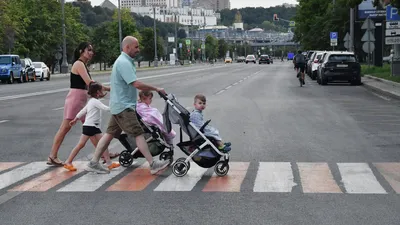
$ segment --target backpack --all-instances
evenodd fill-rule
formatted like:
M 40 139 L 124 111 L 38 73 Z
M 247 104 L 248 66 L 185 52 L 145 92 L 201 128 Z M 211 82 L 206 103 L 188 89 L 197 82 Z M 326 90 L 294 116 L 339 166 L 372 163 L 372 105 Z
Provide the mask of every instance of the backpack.
M 297 54 L 295 57 L 295 62 L 298 63 L 305 63 L 306 61 L 305 56 L 302 54 Z

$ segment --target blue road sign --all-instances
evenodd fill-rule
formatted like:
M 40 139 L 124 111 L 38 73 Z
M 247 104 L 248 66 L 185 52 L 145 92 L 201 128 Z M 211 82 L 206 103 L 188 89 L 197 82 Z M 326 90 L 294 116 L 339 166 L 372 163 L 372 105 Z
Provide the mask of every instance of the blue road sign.
M 333 40 L 337 40 L 338 38 L 338 33 L 336 32 L 330 32 L 330 39 Z
M 398 9 L 394 7 L 393 7 L 390 5 L 389 4 L 386 8 L 386 20 L 389 21 L 400 21 L 400 16 L 398 12 Z

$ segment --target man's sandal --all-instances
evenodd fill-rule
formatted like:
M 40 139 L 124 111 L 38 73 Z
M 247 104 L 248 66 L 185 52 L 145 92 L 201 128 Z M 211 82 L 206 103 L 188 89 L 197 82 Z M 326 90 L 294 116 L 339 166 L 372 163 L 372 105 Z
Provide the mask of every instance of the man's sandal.
M 64 165 L 63 162 L 59 161 L 59 159 L 57 157 L 53 159 L 54 158 L 48 157 L 47 165 L 62 166 Z

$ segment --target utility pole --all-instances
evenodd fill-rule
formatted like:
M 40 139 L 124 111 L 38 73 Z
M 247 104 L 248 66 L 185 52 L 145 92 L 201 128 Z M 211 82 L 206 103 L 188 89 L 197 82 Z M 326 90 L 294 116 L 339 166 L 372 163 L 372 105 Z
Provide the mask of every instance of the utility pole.
M 190 38 L 191 40 L 190 48 L 191 56 L 191 61 L 193 64 L 193 36 L 194 38 L 193 31 L 193 8 L 191 4 L 191 11 L 190 9 L 191 15 L 191 25 L 190 27 L 192 30 L 192 38 Z M 190 33 L 190 29 L 189 30 L 189 35 Z
M 354 46 L 354 31 L 355 15 L 354 8 L 350 8 L 350 44 L 349 48 L 350 52 L 354 52 L 355 51 Z
M 120 47 L 120 51 L 122 51 L 122 32 L 121 17 L 121 8 L 120 4 L 121 6 L 120 0 L 118 0 L 118 12 L 119 28 L 119 37 Z
M 63 42 L 63 58 L 60 70 L 61 73 L 68 73 L 68 66 L 66 50 L 66 37 L 65 14 L 64 6 L 65 4 L 65 0 L 61 0 L 62 16 L 62 24 Z
M 174 17 L 175 25 L 175 60 L 179 59 L 178 58 L 178 49 L 177 34 L 177 12 L 174 12 L 174 15 L 175 19 Z

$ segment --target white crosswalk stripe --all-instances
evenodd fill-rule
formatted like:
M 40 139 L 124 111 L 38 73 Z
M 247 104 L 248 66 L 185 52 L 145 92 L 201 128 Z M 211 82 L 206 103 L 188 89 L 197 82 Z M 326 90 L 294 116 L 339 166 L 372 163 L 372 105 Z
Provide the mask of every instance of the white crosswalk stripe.
M 32 162 L 22 166 L 20 162 L 0 162 L 0 190 L 12 192 L 44 192 L 57 188 L 56 192 L 93 192 L 101 190 L 110 191 L 142 191 L 148 189 L 159 192 L 178 192 L 199 191 L 199 187 L 204 192 L 244 192 L 267 193 L 292 193 L 295 187 L 299 187 L 302 193 L 306 194 L 319 193 L 332 194 L 387 194 L 400 193 L 400 163 L 339 163 L 335 165 L 324 162 L 259 162 L 255 165 L 249 162 L 230 162 L 231 169 L 225 177 L 219 177 L 212 173 L 213 168 L 203 168 L 192 162 L 188 173 L 182 177 L 177 177 L 167 169 L 156 175 L 151 175 L 147 163 L 140 166 L 141 162 L 134 161 L 134 165 L 129 168 L 120 167 L 112 170 L 110 174 L 97 174 L 84 171 L 86 161 L 75 162 L 78 172 L 71 172 L 61 167 L 50 167 L 44 162 Z M 295 164 L 299 172 L 294 171 Z M 256 172 L 254 180 L 246 178 L 253 177 Z M 150 184 L 159 181 L 156 186 Z M 331 171 L 337 166 L 336 172 Z M 128 171 L 122 175 L 127 169 Z

